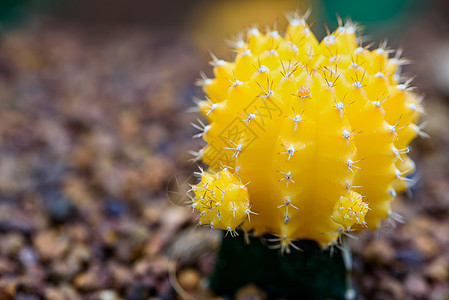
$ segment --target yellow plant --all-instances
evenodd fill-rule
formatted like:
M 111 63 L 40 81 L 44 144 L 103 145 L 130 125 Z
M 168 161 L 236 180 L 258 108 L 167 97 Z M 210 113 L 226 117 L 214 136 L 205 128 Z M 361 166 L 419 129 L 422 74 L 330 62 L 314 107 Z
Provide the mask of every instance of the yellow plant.
M 198 102 L 199 110 L 209 123 L 194 125 L 202 131 L 195 136 L 204 138 L 208 145 L 193 154 L 209 166 L 209 170 L 199 172 L 202 180 L 193 187 L 192 206 L 200 212 L 199 223 L 226 230 L 234 235 L 237 226 L 258 236 L 269 234 L 277 235 L 278 248 L 288 251 L 294 240 L 313 239 L 323 246 L 332 245 L 340 234 L 348 231 L 378 228 L 381 220 L 392 218 L 391 203 L 397 193 L 407 190 L 408 176 L 415 169 L 414 163 L 408 156 L 410 142 L 418 135 L 425 135 L 416 123 L 422 113 L 421 98 L 414 93 L 409 80 L 402 82 L 401 67 L 407 61 L 400 58 L 401 52 L 387 49 L 385 42 L 372 51 L 358 41 L 356 24 L 348 21 L 319 42 L 309 28 L 306 14 L 301 16 L 296 14 L 289 16 L 289 24 L 284 35 L 276 31 L 260 32 L 256 27 L 246 31 L 246 38 L 235 42 L 236 59 L 232 62 L 212 57 L 214 78 L 203 77 L 200 81 L 207 98 Z

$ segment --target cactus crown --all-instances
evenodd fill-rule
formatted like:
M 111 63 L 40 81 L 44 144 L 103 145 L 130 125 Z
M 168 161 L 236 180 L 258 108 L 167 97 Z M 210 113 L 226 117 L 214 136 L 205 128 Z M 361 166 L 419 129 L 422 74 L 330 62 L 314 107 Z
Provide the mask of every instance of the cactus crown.
M 410 141 L 418 135 L 425 135 L 416 123 L 422 113 L 421 98 L 414 93 L 409 80 L 402 82 L 400 66 L 408 62 L 400 57 L 401 51 L 388 49 L 385 42 L 371 51 L 356 38 L 358 27 L 349 20 L 319 42 L 309 28 L 306 15 L 291 14 L 285 36 L 273 30 L 263 34 L 255 27 L 247 30 L 246 37 L 234 43 L 237 54 L 233 63 L 213 57 L 212 63 L 214 78 L 203 77 L 199 82 L 207 96 L 205 100 L 198 102 L 199 111 L 210 124 L 195 125 L 200 131 L 196 136 L 204 139 L 208 144 L 195 154 L 195 160 L 201 160 L 209 166 L 209 170 L 199 172 L 201 181 L 192 187 L 192 207 L 199 211 L 199 224 L 222 229 L 234 234 L 238 226 L 259 236 L 267 233 L 275 235 L 278 249 L 289 251 L 292 241 L 303 238 L 315 240 L 323 246 L 333 244 L 341 233 L 352 230 L 377 229 L 381 220 L 393 216 L 390 205 L 397 193 L 406 190 L 409 179 L 405 176 L 414 171 L 414 163 L 408 156 Z

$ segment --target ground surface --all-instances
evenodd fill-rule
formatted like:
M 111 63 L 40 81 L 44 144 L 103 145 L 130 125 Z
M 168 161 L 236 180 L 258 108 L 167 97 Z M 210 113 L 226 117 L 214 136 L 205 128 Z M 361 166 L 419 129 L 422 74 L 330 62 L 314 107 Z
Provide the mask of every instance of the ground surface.
M 192 84 L 205 64 L 186 37 L 137 29 L 99 32 L 60 27 L 51 22 L 43 22 L 5 33 L 0 43 L 0 299 L 34 300 L 39 299 L 102 299 L 178 299 L 169 278 L 170 270 L 177 270 L 176 282 L 197 299 L 208 299 L 212 297 L 204 287 L 204 280 L 211 272 L 219 239 L 216 233 L 195 228 L 191 211 L 177 204 L 182 201 L 166 193 L 187 177 L 195 167 L 188 163 L 188 150 L 196 148 L 189 125 L 192 116 L 185 113 L 193 97 L 199 92 Z M 403 196 L 394 205 L 407 222 L 395 229 L 387 226 L 377 233 L 366 232 L 353 242 L 354 254 L 354 279 L 361 299 L 449 299 L 449 104 L 441 93 L 431 92 L 426 102 L 431 140 L 414 142 L 414 157 L 418 166 L 418 183 L 412 190 L 413 196 Z M 261 291 L 248 289 L 242 292 L 239 299 L 263 299 Z M 429 90 L 425 77 L 420 82 Z

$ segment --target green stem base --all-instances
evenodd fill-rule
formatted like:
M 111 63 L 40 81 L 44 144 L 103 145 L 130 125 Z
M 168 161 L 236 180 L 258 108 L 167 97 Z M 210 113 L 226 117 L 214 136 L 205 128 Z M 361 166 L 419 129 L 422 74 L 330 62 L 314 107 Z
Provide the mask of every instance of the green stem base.
M 214 273 L 210 281 L 210 287 L 218 295 L 232 298 L 238 289 L 249 284 L 254 284 L 266 293 L 269 299 L 345 299 L 345 295 L 348 284 L 347 279 L 347 274 L 341 250 L 335 248 L 332 257 L 328 250 L 322 250 L 315 241 L 303 240 L 294 243 L 304 251 L 292 250 L 290 254 L 281 254 L 279 250 L 269 249 L 266 242 L 259 238 L 250 237 L 250 244 L 245 244 L 242 233 L 237 237 L 227 237 L 223 238 Z

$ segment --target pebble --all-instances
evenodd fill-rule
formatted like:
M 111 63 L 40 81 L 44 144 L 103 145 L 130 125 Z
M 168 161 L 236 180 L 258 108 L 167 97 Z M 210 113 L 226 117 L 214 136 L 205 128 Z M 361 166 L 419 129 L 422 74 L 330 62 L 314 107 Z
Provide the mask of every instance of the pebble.
M 5 258 L 0 257 L 0 275 L 11 274 L 15 272 L 16 268 L 16 264 L 12 261 Z
M 75 208 L 74 206 L 69 199 L 68 199 L 64 197 L 59 199 L 55 200 L 48 204 L 48 210 L 50 215 L 50 219 L 55 223 L 58 224 L 62 224 L 67 222 L 72 218 L 75 213 Z
M 63 235 L 59 235 L 56 231 L 48 231 L 44 231 L 40 232 L 35 236 L 34 240 L 34 244 L 43 260 L 51 260 L 60 258 L 68 250 L 70 245 L 67 237 Z
M 0 255 L 10 257 L 15 255 L 23 245 L 24 243 L 24 237 L 21 235 L 17 233 L 11 233 L 6 235 L 0 236 Z
M 20 293 L 15 295 L 14 300 L 40 300 L 39 297 L 33 295 L 22 293 Z
M 107 279 L 107 274 L 104 273 L 100 265 L 92 265 L 87 271 L 80 274 L 75 277 L 74 282 L 75 286 L 81 291 L 93 291 L 101 289 L 106 283 Z
M 98 300 L 117 300 L 118 298 L 118 297 L 115 291 L 111 290 L 102 290 L 104 291 L 100 291 L 98 295 Z
M 67 233 L 67 234 L 73 242 L 84 243 L 88 241 L 91 231 L 90 233 L 89 229 L 86 224 L 73 224 L 73 223 L 66 227 Z
M 427 235 L 420 235 L 414 239 L 414 243 L 416 248 L 427 258 L 431 258 L 438 254 L 440 250 L 440 248 L 433 238 Z
M 440 257 L 435 260 L 425 267 L 424 273 L 425 273 L 427 277 L 433 280 L 441 282 L 447 282 L 449 279 L 449 263 L 447 259 L 443 257 Z
M 164 276 L 165 278 L 168 273 L 169 266 L 170 264 L 168 257 L 161 255 L 159 255 L 154 257 L 149 261 L 148 270 L 147 272 L 152 275 L 158 278 L 163 278 Z
M 29 234 L 38 228 L 36 225 L 35 220 L 31 217 L 22 212 L 17 211 L 9 212 L 4 213 L 9 217 L 2 217 L 1 206 L 0 209 L 0 232 L 18 232 L 22 234 Z
M 191 268 L 187 269 L 185 269 L 180 271 L 178 275 L 178 281 L 180 285 L 183 289 L 189 293 L 193 293 L 197 291 L 200 283 L 201 277 L 200 273 L 196 270 Z
M 238 289 L 235 296 L 235 300 L 263 300 L 267 299 L 266 295 L 262 290 L 257 287 L 253 285 L 248 285 Z
M 432 300 L 445 300 L 449 299 L 449 284 L 447 283 L 443 284 L 439 284 L 432 288 L 432 290 L 429 296 L 429 299 Z
M 159 206 L 151 205 L 152 206 L 147 206 L 144 208 L 143 215 L 145 219 L 148 223 L 152 225 L 158 222 L 162 213 L 164 208 Z
M 119 217 L 126 213 L 127 211 L 127 207 L 123 200 L 113 199 L 109 199 L 107 200 L 106 201 L 106 206 L 105 211 L 106 209 L 106 214 L 113 217 Z
M 407 290 L 409 295 L 413 295 L 418 298 L 423 297 L 428 294 L 429 290 L 429 287 L 425 280 L 419 275 L 415 274 L 411 274 L 409 275 L 408 275 L 404 282 L 406 290 Z
M 46 288 L 44 293 L 45 297 L 46 300 L 79 300 L 83 299 L 80 296 L 73 288 L 66 284 L 63 284 L 57 287 L 50 286 Z
M 390 299 L 404 299 L 405 293 L 403 284 L 397 280 L 393 278 L 385 276 L 381 281 L 380 288 L 383 293 L 387 294 Z
M 82 267 L 78 260 L 76 261 L 72 259 L 59 259 L 61 260 L 56 260 L 52 262 L 50 266 L 51 274 L 53 275 L 60 280 L 69 281 L 71 280 L 81 271 Z
M 148 274 L 149 274 L 150 268 L 151 268 L 151 264 L 149 260 L 147 259 L 141 259 L 134 264 L 134 274 L 137 276 L 142 277 Z
M 7 300 L 12 299 L 16 292 L 17 287 L 17 283 L 11 280 L 4 279 L 0 277 L 0 299 L 4 299 Z
M 21 290 L 26 291 L 32 292 L 33 295 L 39 295 L 40 293 L 44 288 L 44 284 L 43 284 L 46 278 L 47 274 L 45 269 L 39 266 L 35 266 L 37 267 L 30 267 L 26 269 L 23 275 L 20 279 L 20 284 Z
M 30 247 L 22 247 L 19 252 L 19 260 L 25 267 L 36 266 L 38 259 L 37 255 L 34 249 Z
M 118 288 L 122 288 L 130 285 L 135 279 L 135 278 L 128 265 L 125 265 L 119 264 L 115 262 L 111 262 L 109 266 L 109 269 L 111 273 L 113 284 L 114 287 Z
M 130 286 L 130 287 L 127 293 L 126 298 L 128 300 L 146 300 L 151 297 L 156 295 L 156 290 L 154 286 L 143 283 L 141 283 L 137 282 Z
M 387 265 L 391 263 L 395 258 L 395 251 L 387 241 L 381 239 L 377 239 L 368 244 L 364 250 L 364 257 L 366 261 L 371 263 L 375 265 L 378 264 L 383 265 Z
M 73 245 L 70 249 L 67 255 L 67 260 L 80 263 L 86 263 L 90 261 L 91 261 L 92 255 L 91 250 L 86 244 L 82 243 L 78 243 Z

